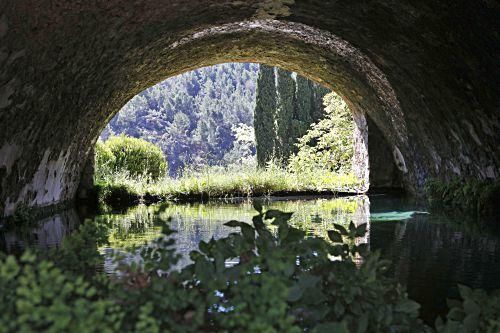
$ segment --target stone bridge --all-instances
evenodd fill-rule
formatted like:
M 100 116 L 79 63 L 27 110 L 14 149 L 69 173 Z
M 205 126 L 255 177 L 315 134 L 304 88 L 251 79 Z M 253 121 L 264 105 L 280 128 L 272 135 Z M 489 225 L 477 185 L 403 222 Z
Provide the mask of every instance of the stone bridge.
M 85 163 L 100 132 L 116 112 L 132 97 L 144 89 L 171 76 L 203 66 L 236 61 L 248 61 L 280 66 L 299 73 L 336 91 L 344 97 L 355 114 L 368 116 L 382 136 L 391 157 L 384 162 L 390 165 L 393 158 L 401 173 L 405 189 L 419 193 L 430 176 L 446 180 L 453 177 L 498 178 L 500 172 L 499 135 L 499 3 L 493 0 L 343 0 L 85 0 L 0 0 L 0 216 L 12 214 L 19 205 L 46 206 L 71 200 L 75 197 Z M 359 124 L 359 131 L 367 131 L 363 124 Z

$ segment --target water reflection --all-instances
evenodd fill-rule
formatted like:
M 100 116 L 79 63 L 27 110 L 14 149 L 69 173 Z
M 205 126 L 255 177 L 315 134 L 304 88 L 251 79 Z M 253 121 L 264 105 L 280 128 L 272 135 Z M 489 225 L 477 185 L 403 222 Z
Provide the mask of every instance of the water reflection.
M 452 223 L 444 217 L 418 215 L 404 222 L 382 223 L 372 223 L 371 236 L 372 248 L 381 249 L 383 257 L 392 261 L 392 268 L 390 273 L 401 283 L 407 286 L 409 295 L 418 302 L 426 305 L 422 310 L 422 316 L 432 322 L 436 314 L 446 314 L 446 298 L 458 298 L 457 284 L 461 283 L 475 288 L 492 289 L 500 289 L 500 243 L 498 235 L 493 235 L 485 233 L 469 232 L 461 226 Z
M 422 304 L 422 316 L 431 323 L 438 314 L 444 314 L 446 310 L 446 298 L 457 297 L 456 283 L 487 289 L 500 289 L 500 235 L 489 230 L 482 230 L 477 223 L 471 225 L 435 214 L 425 214 L 425 207 L 404 199 L 382 196 L 357 196 L 345 198 L 298 198 L 264 201 L 264 208 L 295 212 L 291 223 L 308 230 L 309 234 L 325 236 L 332 223 L 347 225 L 352 220 L 355 224 L 368 223 L 368 232 L 362 242 L 369 242 L 371 250 L 380 250 L 383 258 L 391 260 L 393 264 L 389 273 L 408 288 L 409 296 Z M 222 224 L 232 219 L 250 223 L 255 213 L 251 201 L 237 202 L 215 202 L 203 204 L 189 204 L 138 206 L 120 214 L 108 214 L 96 216 L 92 219 L 109 227 L 109 245 L 100 248 L 105 257 L 105 270 L 112 273 L 114 269 L 110 254 L 113 250 L 142 245 L 160 235 L 162 222 L 171 217 L 169 224 L 176 232 L 175 237 L 178 251 L 184 255 L 181 265 L 187 264 L 189 252 L 195 249 L 201 240 L 208 241 L 211 237 L 220 238 L 235 230 Z M 59 246 L 63 238 L 76 228 L 80 220 L 75 211 L 71 210 L 40 221 L 35 229 L 0 232 L 0 249 L 12 253 L 19 253 L 28 243 L 43 248 Z M 127 260 L 136 260 L 132 256 Z
M 29 228 L 13 229 L 12 227 L 0 232 L 0 249 L 7 253 L 20 254 L 28 246 L 34 246 L 40 249 L 47 249 L 60 246 L 64 237 L 68 235 L 78 227 L 80 220 L 75 209 L 70 209 L 41 220 L 36 223 L 35 227 Z
M 236 220 L 251 223 L 252 218 L 256 213 L 252 201 L 243 201 L 239 202 L 214 202 L 202 204 L 164 205 L 142 206 L 136 207 L 121 215 L 112 214 L 95 217 L 98 222 L 106 224 L 110 228 L 109 245 L 100 249 L 105 255 L 105 272 L 113 273 L 115 266 L 111 259 L 111 250 L 141 245 L 156 238 L 160 235 L 162 222 L 170 219 L 169 226 L 177 232 L 172 236 L 176 241 L 176 248 L 182 256 L 179 267 L 186 265 L 190 262 L 188 257 L 190 252 L 197 249 L 200 241 L 208 241 L 212 238 L 219 239 L 236 230 L 223 225 L 230 220 Z M 314 234 L 326 237 L 326 231 L 332 228 L 332 222 L 347 226 L 352 221 L 357 225 L 364 223 L 369 223 L 369 199 L 365 196 L 350 197 L 333 199 L 329 198 L 318 198 L 311 200 L 296 198 L 292 200 L 266 200 L 262 202 L 264 209 L 278 209 L 284 211 L 294 212 L 291 223 L 307 230 L 310 235 Z M 367 242 L 369 238 L 368 234 L 358 242 Z M 136 256 L 129 256 L 123 260 L 137 260 Z

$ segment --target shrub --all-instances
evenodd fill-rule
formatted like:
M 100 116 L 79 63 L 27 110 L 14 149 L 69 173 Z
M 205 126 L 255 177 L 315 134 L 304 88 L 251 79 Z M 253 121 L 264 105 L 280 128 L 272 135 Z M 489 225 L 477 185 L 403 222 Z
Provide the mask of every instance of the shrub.
M 440 318 L 436 321 L 437 333 L 456 333 L 479 332 L 491 333 L 500 332 L 500 291 L 493 292 L 489 295 L 482 289 L 473 290 L 466 286 L 459 285 L 459 290 L 462 301 L 454 300 L 448 301 L 450 309 L 445 322 Z
M 126 172 L 132 177 L 146 176 L 154 180 L 164 176 L 166 172 L 167 164 L 166 160 L 160 148 L 154 144 L 141 139 L 133 138 L 122 135 L 111 137 L 103 144 L 98 143 L 96 147 L 96 167 L 98 173 L 111 171 L 114 172 Z
M 107 176 L 112 174 L 114 170 L 116 159 L 113 153 L 109 147 L 103 142 L 100 140 L 96 143 L 95 150 L 95 178 L 99 180 L 103 180 Z
M 434 179 L 426 181 L 425 189 L 429 203 L 433 207 L 450 209 L 462 213 L 471 214 L 476 217 L 494 217 L 499 215 L 500 211 L 500 182 L 496 181 L 482 181 L 474 179 L 456 179 L 446 182 Z
M 298 173 L 310 171 L 316 172 L 322 169 L 343 173 L 348 173 L 352 171 L 352 165 L 354 137 L 354 124 L 351 112 L 343 99 L 334 93 L 329 93 L 324 98 L 324 102 L 326 115 L 325 118 L 312 125 L 305 135 L 299 139 L 296 145 L 298 152 L 290 157 L 288 164 L 293 171 Z
M 103 182 L 95 185 L 95 189 L 99 204 L 104 205 L 108 205 L 114 208 L 126 207 L 131 205 L 138 200 L 138 196 L 136 192 L 125 184 L 118 184 Z

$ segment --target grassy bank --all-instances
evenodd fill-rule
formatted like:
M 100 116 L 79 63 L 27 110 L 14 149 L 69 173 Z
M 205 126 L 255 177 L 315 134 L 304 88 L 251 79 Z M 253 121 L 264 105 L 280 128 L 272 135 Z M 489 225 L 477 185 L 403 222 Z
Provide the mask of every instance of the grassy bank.
M 167 176 L 155 181 L 144 177 L 131 177 L 125 173 L 112 173 L 96 181 L 97 187 L 101 201 L 107 203 L 135 201 L 142 199 L 147 201 L 204 199 L 215 198 L 244 197 L 309 193 L 360 193 L 362 188 L 360 181 L 353 175 L 344 175 L 322 170 L 300 173 L 296 173 L 274 166 L 264 169 L 257 169 L 249 167 L 241 168 L 208 167 L 197 171 L 188 171 L 178 178 L 172 178 Z

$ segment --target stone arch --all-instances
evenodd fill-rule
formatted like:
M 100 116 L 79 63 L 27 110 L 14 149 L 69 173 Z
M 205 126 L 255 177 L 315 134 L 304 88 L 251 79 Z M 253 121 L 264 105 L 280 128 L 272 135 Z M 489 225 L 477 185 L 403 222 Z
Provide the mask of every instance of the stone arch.
M 0 6 L 0 173 L 0 210 L 5 215 L 11 214 L 19 205 L 42 206 L 60 203 L 73 198 L 81 178 L 83 165 L 99 133 L 111 118 L 129 99 L 142 90 L 168 77 L 203 66 L 232 61 L 251 61 L 280 66 L 299 73 L 341 93 L 356 115 L 368 114 L 384 136 L 405 172 L 403 182 L 407 189 L 418 193 L 428 177 L 449 178 L 453 175 L 498 178 L 500 161 L 495 145 L 500 127 L 495 111 L 496 97 L 492 87 L 496 81 L 494 59 L 478 50 L 491 48 L 494 37 L 486 34 L 479 38 L 469 32 L 487 31 L 493 19 L 488 16 L 488 3 L 469 4 L 465 1 L 449 9 L 445 0 L 416 5 L 408 1 L 345 5 L 337 2 L 284 0 L 270 1 L 151 1 L 98 0 L 91 3 L 74 4 L 68 1 L 5 0 Z M 454 15 L 464 13 L 472 16 L 467 32 L 459 28 L 449 31 L 441 54 L 436 55 L 435 36 L 441 34 L 443 22 L 453 24 Z M 449 65 L 458 60 L 466 64 L 459 68 Z M 481 26 L 475 23 L 480 15 L 483 19 Z

